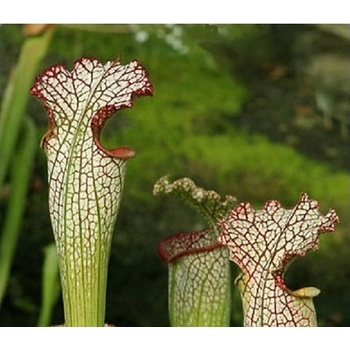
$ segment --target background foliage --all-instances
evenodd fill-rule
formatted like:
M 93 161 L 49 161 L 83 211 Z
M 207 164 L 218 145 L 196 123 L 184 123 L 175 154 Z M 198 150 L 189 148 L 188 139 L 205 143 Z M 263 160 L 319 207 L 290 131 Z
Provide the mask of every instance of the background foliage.
M 249 201 L 258 208 L 268 199 L 278 199 L 286 207 L 294 206 L 303 191 L 319 201 L 323 213 L 335 207 L 341 221 L 335 233 L 321 237 L 320 249 L 296 260 L 287 272 L 287 284 L 292 289 L 310 285 L 321 289 L 321 295 L 315 299 L 319 322 L 323 326 L 350 326 L 349 213 L 350 184 L 349 92 L 339 82 L 350 69 L 345 65 L 345 71 L 328 74 L 330 64 L 319 67 L 321 58 L 326 54 L 336 59 L 348 53 L 349 38 L 321 26 L 293 25 L 252 25 L 97 25 L 57 26 L 46 54 L 36 74 L 52 64 L 62 63 L 71 69 L 74 61 L 82 56 L 93 56 L 103 61 L 120 58 L 123 64 L 136 57 L 146 68 L 154 87 L 154 97 L 137 100 L 133 109 L 122 111 L 108 121 L 102 136 L 102 143 L 107 147 L 126 145 L 136 149 L 137 157 L 129 162 L 125 188 L 113 243 L 109 272 L 106 322 L 121 326 L 167 326 L 167 268 L 157 256 L 157 245 L 160 239 L 173 233 L 202 228 L 203 223 L 188 207 L 172 198 L 152 196 L 153 185 L 159 177 L 168 174 L 173 178 L 189 176 L 200 186 L 236 196 L 239 201 Z M 35 124 L 37 131 L 37 147 L 22 225 L 8 286 L 0 312 L 0 326 L 32 326 L 37 324 L 42 302 L 42 270 L 45 249 L 53 240 L 47 210 L 46 158 L 39 146 L 40 138 L 48 126 L 44 110 L 35 99 L 30 98 L 25 112 Z M 0 29 L 0 93 L 2 98 L 14 64 L 26 39 L 21 25 L 2 25 Z M 11 191 L 11 179 L 8 175 L 1 189 L 1 229 L 6 213 Z M 64 320 L 60 298 L 53 310 L 52 324 L 60 324 Z M 235 299 L 232 326 L 241 326 L 240 301 Z M 331 77 L 322 85 L 323 74 Z

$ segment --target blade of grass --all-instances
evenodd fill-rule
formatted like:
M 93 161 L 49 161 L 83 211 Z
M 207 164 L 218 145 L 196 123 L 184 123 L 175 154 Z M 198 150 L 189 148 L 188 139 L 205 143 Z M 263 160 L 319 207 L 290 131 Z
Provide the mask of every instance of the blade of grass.
M 11 171 L 11 192 L 3 227 L 2 234 L 0 238 L 0 309 L 7 286 L 10 272 L 10 271 L 21 226 L 24 211 L 26 203 L 26 197 L 31 174 L 32 165 L 37 146 L 36 128 L 34 124 L 31 120 L 26 118 L 25 121 L 24 135 L 16 153 L 13 159 Z
M 0 171 L 0 190 L 2 187 L 3 182 L 8 171 L 9 164 L 16 146 L 20 129 L 29 95 L 29 90 L 37 73 L 37 69 L 39 64 L 46 53 L 53 33 L 54 28 L 50 27 L 41 35 L 27 38 L 23 44 L 18 62 L 9 79 L 4 95 L 0 112 L 0 158 L 1 162 Z
M 52 316 L 52 312 L 55 305 L 58 299 L 60 290 L 59 275 L 58 262 L 56 248 L 54 242 L 45 248 L 45 258 L 42 273 L 42 304 L 37 325 L 40 327 L 45 327 L 50 325 Z

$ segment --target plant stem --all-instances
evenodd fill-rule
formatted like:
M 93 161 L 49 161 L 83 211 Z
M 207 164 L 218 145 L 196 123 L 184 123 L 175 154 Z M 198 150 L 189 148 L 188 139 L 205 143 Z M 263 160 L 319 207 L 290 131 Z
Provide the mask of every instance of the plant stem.
M 108 259 L 106 255 L 104 258 L 99 260 L 95 259 L 88 260 L 88 258 L 84 259 L 86 261 L 71 261 L 67 262 L 67 271 L 74 271 L 74 274 L 68 275 L 66 280 L 62 280 L 62 284 L 65 319 L 65 326 L 75 327 L 79 326 L 92 327 L 103 327 L 105 320 L 105 305 L 107 282 Z M 96 250 L 101 250 L 101 247 L 96 247 Z

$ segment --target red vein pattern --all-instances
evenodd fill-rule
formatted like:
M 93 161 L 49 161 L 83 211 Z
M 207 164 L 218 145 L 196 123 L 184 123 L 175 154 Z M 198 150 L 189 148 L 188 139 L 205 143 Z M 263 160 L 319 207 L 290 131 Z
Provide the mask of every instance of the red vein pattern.
M 227 219 L 221 220 L 221 230 L 219 241 L 223 244 L 227 245 L 230 251 L 230 259 L 241 267 L 242 273 L 236 280 L 242 296 L 245 326 L 317 326 L 316 315 L 312 299 L 320 292 L 315 288 L 309 287 L 294 291 L 289 290 L 284 283 L 283 276 L 286 264 L 296 256 L 304 256 L 308 250 L 317 248 L 319 243 L 319 234 L 326 231 L 330 232 L 335 229 L 335 225 L 339 220 L 334 210 L 330 210 L 326 216 L 322 216 L 318 210 L 318 201 L 308 199 L 307 194 L 302 194 L 297 205 L 293 209 L 287 210 L 282 208 L 280 203 L 275 200 L 268 201 L 262 210 L 255 211 L 248 203 L 242 203 L 231 212 Z
M 76 62 L 74 68 L 71 72 L 61 65 L 54 65 L 37 78 L 31 90 L 31 94 L 39 98 L 43 103 L 49 117 L 49 129 L 42 139 L 42 145 L 46 152 L 48 160 L 49 196 L 49 208 L 52 225 L 60 259 L 61 277 L 63 284 L 69 284 L 79 290 L 84 285 L 87 294 L 95 282 L 90 270 L 98 266 L 100 261 L 108 260 L 109 248 L 122 190 L 126 161 L 136 154 L 131 149 L 122 147 L 111 150 L 105 150 L 99 141 L 100 131 L 108 117 L 120 109 L 132 106 L 132 102 L 135 97 L 143 95 L 152 95 L 153 89 L 145 70 L 136 60 L 122 66 L 119 62 L 108 61 L 104 66 L 97 59 L 83 58 Z M 68 264 L 72 268 L 70 276 L 68 272 Z

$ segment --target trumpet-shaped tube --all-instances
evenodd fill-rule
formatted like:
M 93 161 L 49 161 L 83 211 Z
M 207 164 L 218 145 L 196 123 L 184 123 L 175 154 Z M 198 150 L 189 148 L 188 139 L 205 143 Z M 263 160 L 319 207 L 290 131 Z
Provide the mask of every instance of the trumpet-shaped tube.
M 286 266 L 294 257 L 305 255 L 307 251 L 318 247 L 320 233 L 334 230 L 336 224 L 339 220 L 334 210 L 330 210 L 328 214 L 324 216 L 319 213 L 317 201 L 308 199 L 307 194 L 302 194 L 296 206 L 292 209 L 285 210 L 277 200 L 271 200 L 267 202 L 262 210 L 255 211 L 248 203 L 243 203 L 232 210 L 228 217 L 221 221 L 221 230 L 219 241 L 230 249 L 230 259 L 236 263 L 242 270 L 242 274 L 236 279 L 242 298 L 245 326 L 317 326 L 316 314 L 312 298 L 319 294 L 319 290 L 313 287 L 307 287 L 296 291 L 292 291 L 286 287 L 283 277 Z
M 48 157 L 49 205 L 50 216 L 58 253 L 64 305 L 66 326 L 102 326 L 104 323 L 107 271 L 112 235 L 122 193 L 126 161 L 135 155 L 134 150 L 124 147 L 107 150 L 99 143 L 100 132 L 106 120 L 114 113 L 123 108 L 132 107 L 132 102 L 135 97 L 143 95 L 151 95 L 153 90 L 144 68 L 135 60 L 124 66 L 118 62 L 108 61 L 104 66 L 97 59 L 83 58 L 76 62 L 73 71 L 68 71 L 63 65 L 54 65 L 37 78 L 31 90 L 31 94 L 39 98 L 43 103 L 49 117 L 49 129 L 42 139 L 42 145 Z

